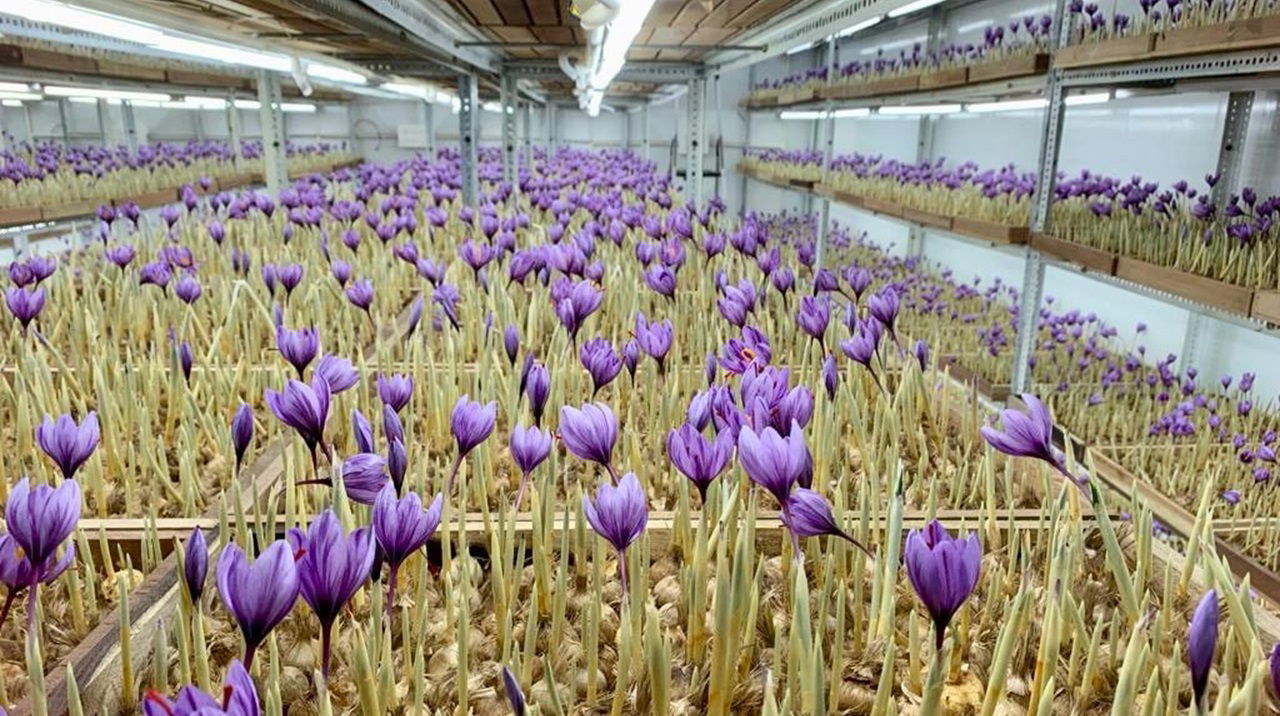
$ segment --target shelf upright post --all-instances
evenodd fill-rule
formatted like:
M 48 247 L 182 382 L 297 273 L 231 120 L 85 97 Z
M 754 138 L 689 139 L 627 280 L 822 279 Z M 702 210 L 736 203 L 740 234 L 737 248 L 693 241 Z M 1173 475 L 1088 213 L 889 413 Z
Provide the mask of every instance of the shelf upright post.
M 529 170 L 532 171 L 534 162 L 532 149 L 533 145 L 532 132 L 533 127 L 532 122 L 532 102 L 527 102 L 522 105 L 523 138 L 522 136 L 524 160 Z
M 502 121 L 501 127 L 502 143 L 502 168 L 504 181 L 514 184 L 516 151 L 516 121 L 514 111 L 514 104 L 516 100 L 515 77 L 509 73 L 503 73 L 500 84 L 500 97 L 499 101 Z
M 744 135 L 743 144 L 739 161 L 745 159 L 752 146 L 753 113 L 749 106 L 740 110 L 743 114 L 744 128 Z M 739 214 L 745 214 L 746 210 L 749 182 L 748 175 L 740 170 L 738 173 L 740 184 L 739 196 L 740 200 Z M 749 94 L 756 83 L 757 66 L 753 63 L 748 69 L 747 87 Z
M 235 171 L 239 173 L 243 172 L 242 126 L 239 108 L 235 104 L 235 97 L 233 92 L 228 92 L 226 100 L 226 107 L 229 141 Z
M 106 120 L 106 99 L 100 98 L 95 102 L 100 141 L 104 147 L 108 144 L 108 132 Z
M 122 122 L 126 144 L 131 153 L 136 153 L 138 148 L 138 141 L 136 124 L 132 101 L 126 100 L 121 103 L 121 114 Z M 28 113 L 28 128 L 30 131 L 30 116 Z M 34 143 L 34 135 L 32 135 L 32 140 Z
M 1043 233 L 1049 228 L 1051 203 L 1060 151 L 1065 107 L 1065 88 L 1060 70 L 1052 67 L 1046 80 L 1046 94 L 1048 102 L 1043 119 L 1038 159 L 1038 175 L 1030 221 L 1032 233 Z M 1045 267 L 1043 258 L 1037 250 L 1027 246 L 1023 280 L 1018 298 L 1017 329 L 1011 387 L 1014 394 L 1028 392 L 1032 384 L 1031 361 L 1038 334 L 1040 308 L 1044 290 Z M 1059 33 L 1054 44 L 1056 49 L 1062 47 L 1070 36 L 1069 19 L 1065 10 L 1066 0 L 1056 0 L 1053 25 Z
M 477 172 L 478 142 L 478 96 L 475 76 L 463 73 L 458 75 L 458 94 L 460 102 L 459 113 L 459 129 L 463 204 L 475 205 L 479 195 L 479 189 Z
M 424 136 L 424 152 L 430 161 L 434 161 L 436 157 L 436 138 L 434 116 L 434 102 L 428 99 L 424 99 L 422 107 L 422 116 Z
M 547 144 L 551 153 L 554 154 L 558 149 L 558 144 L 557 109 L 555 105 L 549 102 L 546 107 L 545 113 L 546 123 L 545 131 L 547 138 Z
M 64 146 L 69 148 L 71 144 L 71 137 L 68 108 L 69 100 L 64 97 L 57 101 L 59 116 L 61 124 L 61 129 Z
M 1243 155 L 1254 98 L 1254 91 L 1238 91 L 1230 93 L 1227 103 L 1226 114 L 1215 173 L 1218 179 L 1211 191 L 1211 197 L 1214 204 L 1220 206 L 1240 188 Z M 1203 364 L 1205 344 L 1204 335 L 1209 326 L 1209 316 L 1202 311 L 1190 310 L 1188 316 L 1179 361 L 1182 370 Z
M 688 99 L 686 109 L 687 136 L 686 159 L 686 198 L 691 205 L 701 209 L 703 202 L 703 186 L 704 146 L 706 123 L 704 103 L 705 103 L 706 78 L 700 74 L 688 81 Z
M 834 154 L 835 119 L 833 101 L 829 99 L 823 103 L 824 119 L 817 120 L 814 132 L 821 131 L 820 145 L 822 153 L 821 168 L 825 180 L 825 172 L 829 170 Z M 822 268 L 830 225 L 831 199 L 823 196 L 818 231 L 814 270 Z M 837 40 L 833 34 L 826 43 L 824 51 L 824 65 L 828 68 L 829 76 L 834 76 L 838 62 L 837 51 Z M 813 193 L 807 193 L 806 197 L 812 202 Z
M 650 159 L 650 150 L 651 146 L 650 131 L 650 105 L 647 101 L 641 110 L 641 120 L 642 124 L 641 133 L 641 149 L 643 159 L 647 161 Z
M 278 193 L 287 181 L 287 168 L 283 138 L 283 122 L 280 91 L 278 76 L 273 72 L 261 69 L 258 73 L 257 83 L 260 123 L 262 135 L 264 174 L 268 190 L 273 194 Z
M 918 128 L 915 159 L 917 164 L 932 159 L 934 138 L 938 119 L 935 115 L 921 115 L 918 119 Z M 930 13 L 925 48 L 927 53 L 934 53 L 940 45 L 947 18 L 946 12 L 942 6 L 935 6 Z M 922 254 L 925 235 L 923 226 L 913 223 L 909 227 L 906 249 L 907 256 L 918 256 Z
M 24 102 L 22 103 L 24 119 L 28 142 L 34 147 L 36 143 L 36 139 L 34 131 L 34 127 L 31 116 L 30 103 Z

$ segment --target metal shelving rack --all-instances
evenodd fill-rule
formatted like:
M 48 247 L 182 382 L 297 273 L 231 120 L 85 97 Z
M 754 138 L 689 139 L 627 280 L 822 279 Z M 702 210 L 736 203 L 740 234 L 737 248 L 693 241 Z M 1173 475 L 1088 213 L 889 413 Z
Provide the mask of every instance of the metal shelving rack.
M 828 101 L 792 106 L 828 110 L 827 117 L 815 121 L 822 124 L 825 138 L 834 136 L 835 119 L 829 110 L 900 103 L 962 102 L 1016 95 L 1044 96 L 1048 101 L 1044 114 L 1037 165 L 1037 197 L 1032 207 L 1031 232 L 1045 234 L 1050 227 L 1050 206 L 1061 148 L 1066 96 L 1072 89 L 1160 85 L 1187 90 L 1230 92 L 1217 165 L 1219 181 L 1214 190 L 1217 200 L 1238 189 L 1241 159 L 1255 92 L 1240 89 L 1239 76 L 1263 73 L 1280 73 L 1280 49 L 1248 50 L 1069 69 L 1050 68 L 1048 74 L 992 83 L 834 102 Z M 1187 310 L 1190 314 L 1180 356 L 1184 365 L 1200 360 L 1210 318 L 1280 338 L 1280 331 L 1256 319 L 1212 307 L 1118 277 L 1089 273 L 1090 278 Z M 1045 255 L 1029 245 L 1022 250 L 1025 256 L 1012 383 L 1013 393 L 1026 391 L 1032 383 L 1029 359 L 1034 346 L 1035 329 L 1043 296 L 1046 265 L 1075 268 Z M 834 69 L 837 51 L 834 35 L 851 23 L 846 14 L 835 11 L 826 24 L 812 25 L 806 30 L 808 39 L 828 38 L 824 64 Z M 936 116 L 921 115 L 916 161 L 930 157 Z M 1060 29 L 1053 50 L 1063 46 L 1070 35 L 1066 0 L 1055 0 L 1053 26 Z M 927 43 L 934 44 L 940 36 L 947 6 L 935 6 L 930 15 Z M 819 197 L 824 201 L 819 224 L 819 262 L 829 225 L 830 197 Z M 913 224 L 908 239 L 907 253 L 920 253 L 925 228 Z M 776 111 L 780 108 L 749 108 L 746 115 L 748 130 L 753 112 Z M 832 158 L 829 139 L 821 146 L 826 163 Z M 820 147 L 817 132 L 812 149 Z

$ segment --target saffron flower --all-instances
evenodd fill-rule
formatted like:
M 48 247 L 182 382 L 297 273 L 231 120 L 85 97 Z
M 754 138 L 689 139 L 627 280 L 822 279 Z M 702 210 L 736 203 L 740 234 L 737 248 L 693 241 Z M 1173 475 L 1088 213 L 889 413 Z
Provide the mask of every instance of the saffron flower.
M 300 585 L 294 552 L 285 540 L 277 540 L 266 548 L 251 565 L 240 546 L 232 542 L 224 547 L 219 559 L 216 577 L 221 600 L 239 627 L 245 643 L 244 665 L 250 669 L 257 650 L 271 632 L 291 611 L 299 595 Z
M 805 296 L 800 301 L 796 316 L 797 323 L 803 331 L 813 338 L 821 345 L 830 319 L 830 305 L 826 297 L 810 296 Z
M 503 687 L 512 708 L 513 716 L 525 716 L 526 712 L 526 704 L 524 694 L 514 673 L 504 664 L 502 670 Z
M 584 367 L 592 378 L 593 384 L 593 399 L 600 389 L 614 380 L 623 367 L 622 359 L 614 350 L 611 344 L 603 338 L 597 337 L 583 343 L 579 350 L 579 357 Z
M 234 449 L 236 456 L 236 472 L 238 473 L 242 465 L 244 455 L 253 438 L 254 428 L 253 412 L 249 404 L 242 402 L 232 419 L 230 429 Z
M 471 401 L 468 395 L 463 395 L 456 402 L 451 415 L 451 431 L 454 437 L 458 452 L 448 478 L 445 494 L 452 494 L 452 485 L 462 461 L 472 450 L 486 440 L 493 431 L 496 421 L 496 402 L 492 401 L 487 404 Z
M 398 499 L 393 488 L 389 485 L 383 488 L 374 503 L 371 522 L 380 557 L 389 567 L 388 595 L 388 606 L 393 605 L 399 567 L 403 562 L 424 546 L 437 529 L 442 517 L 443 495 L 437 494 L 428 509 L 424 511 L 420 497 L 413 491 Z
M 985 425 L 980 430 L 981 435 L 994 449 L 1011 456 L 1030 457 L 1045 461 L 1071 480 L 1077 481 L 1068 471 L 1064 454 L 1052 445 L 1053 427 L 1052 419 L 1047 408 L 1036 396 L 1024 393 L 1020 397 L 1027 407 L 1025 412 L 1012 408 L 1001 411 L 1002 432 Z
M 662 296 L 672 300 L 676 289 L 676 275 L 671 269 L 664 265 L 659 264 L 649 267 L 643 274 L 643 280 L 650 289 Z
M 761 368 L 766 366 L 772 361 L 772 353 L 769 341 L 762 331 L 753 326 L 743 326 L 740 338 L 730 339 L 721 350 L 720 365 L 727 372 L 740 375 L 746 371 L 749 366 L 754 365 Z
M 512 366 L 514 366 L 519 352 L 520 342 L 519 329 L 513 324 L 508 324 L 504 331 L 504 346 L 506 354 Z
M 587 496 L 583 495 L 583 509 L 587 521 L 598 534 L 609 542 L 619 552 L 619 568 L 623 594 L 627 594 L 626 548 L 642 534 L 647 522 L 648 512 L 647 499 L 641 486 L 634 473 L 626 473 L 615 486 L 607 483 L 601 485 L 597 491 L 594 502 Z
M 366 505 L 373 505 L 376 498 L 388 481 L 388 476 L 386 472 L 387 460 L 377 453 L 359 453 L 342 461 L 342 474 L 344 491 L 348 498 L 355 502 Z M 327 484 L 328 480 L 322 481 Z
M 78 426 L 70 415 L 63 414 L 55 421 L 46 414 L 43 421 L 36 429 L 36 437 L 40 447 L 59 468 L 65 480 L 69 480 L 94 452 L 100 440 L 100 430 L 95 410 L 90 412 Z
M 200 284 L 194 276 L 186 275 L 175 284 L 175 295 L 187 304 L 192 304 L 202 295 L 202 289 Z
M 828 396 L 829 400 L 834 400 L 838 386 L 839 378 L 835 356 L 829 353 L 824 357 L 821 374 L 825 390 Z
M 528 395 L 535 425 L 540 425 L 550 391 L 550 379 L 548 370 L 541 362 L 531 364 L 525 384 L 524 392 Z
M 11 288 L 6 290 L 5 298 L 7 307 L 21 325 L 25 336 L 31 322 L 39 315 L 44 306 L 46 298 L 45 289 L 37 288 L 33 290 L 25 288 Z
M 782 506 L 782 520 L 792 536 L 793 546 L 796 556 L 801 554 L 799 540 L 804 538 L 825 535 L 832 535 L 847 540 L 869 556 L 874 556 L 866 547 L 845 532 L 836 522 L 831 505 L 822 495 L 811 489 L 800 487 L 792 490 Z
M 612 451 L 617 438 L 618 426 L 617 418 L 607 404 L 600 403 L 590 403 L 578 408 L 567 406 L 561 407 L 559 431 L 560 437 L 568 451 L 580 459 L 598 463 L 607 469 L 616 484 L 617 475 L 611 463 Z
M 193 604 L 198 604 L 202 595 L 207 575 L 208 561 L 208 552 L 207 543 L 201 527 L 194 527 L 184 546 L 183 576 L 184 584 Z
M 13 540 L 22 551 L 30 568 L 26 576 L 29 580 L 28 631 L 34 626 L 38 601 L 37 590 L 39 583 L 51 580 L 63 572 L 74 559 L 74 545 L 69 545 L 61 560 L 54 563 L 57 548 L 70 537 L 78 522 L 81 510 L 81 494 L 79 486 L 73 479 L 65 479 L 56 489 L 46 485 L 31 486 L 28 478 L 23 478 L 10 492 L 4 513 L 6 525 Z
M 343 392 L 354 386 L 359 381 L 359 374 L 350 360 L 330 354 L 326 354 L 319 360 L 315 373 L 316 377 L 323 378 L 330 388 L 331 394 L 335 394 Z
M 1199 713 L 1205 713 L 1208 680 L 1217 645 L 1219 617 L 1218 595 L 1216 590 L 1211 589 L 1202 598 L 1195 609 L 1188 631 L 1187 655 L 1196 708 Z
M 369 578 L 375 555 L 375 541 L 370 527 L 360 527 L 345 535 L 341 524 L 332 509 L 325 509 L 309 526 L 306 532 L 292 527 L 287 535 L 297 555 L 296 568 L 301 596 L 311 608 L 321 625 L 322 662 L 321 669 L 324 678 L 328 679 L 331 656 L 331 636 L 333 624 L 347 603 Z
M 812 478 L 812 460 L 799 424 L 793 421 L 789 434 L 785 437 L 772 427 L 766 427 L 758 433 L 749 426 L 743 426 L 738 433 L 737 442 L 739 460 L 751 480 L 773 495 L 780 505 L 785 504 L 793 485 L 798 484 L 803 487 L 810 487 Z
M 352 281 L 344 290 L 347 298 L 353 305 L 371 315 L 370 310 L 374 297 L 374 289 L 371 281 L 367 279 L 358 279 Z
M 330 397 L 330 389 L 324 378 L 316 378 L 311 385 L 291 379 L 280 393 L 269 389 L 265 393 L 265 399 L 269 407 L 279 420 L 297 431 L 310 451 L 314 467 L 317 459 L 317 447 L 323 446 L 323 435 L 328 416 Z
M 929 612 L 934 623 L 936 647 L 941 651 L 946 629 L 955 613 L 970 596 L 978 581 L 981 565 L 981 548 L 977 535 L 971 534 L 963 538 L 953 538 L 941 523 L 934 519 L 922 530 L 912 530 L 907 537 L 904 549 L 904 562 L 908 576 L 918 596 Z
M 377 377 L 377 391 L 381 401 L 398 413 L 406 406 L 411 399 L 414 387 L 414 382 L 411 376 L 400 374 L 382 374 Z
M 532 472 L 549 456 L 552 445 L 552 438 L 550 432 L 534 427 L 517 426 L 512 431 L 509 443 L 509 449 L 513 460 L 520 469 L 522 475 L 513 510 L 518 512 L 522 502 L 522 497 L 527 487 L 528 480 Z
M 704 504 L 707 490 L 716 477 L 721 474 L 732 458 L 734 450 L 734 436 L 728 431 L 718 433 L 713 440 L 709 440 L 693 425 L 687 423 L 669 432 L 666 441 L 667 452 L 672 465 L 695 485 Z
M 276 329 L 276 343 L 278 351 L 296 370 L 301 381 L 305 369 L 315 357 L 319 349 L 319 341 L 318 334 L 314 328 L 306 327 L 296 330 L 292 330 L 281 326 Z
M 641 349 L 658 363 L 660 374 L 665 374 L 665 358 L 672 345 L 674 332 L 671 320 L 665 320 L 659 323 L 648 323 L 643 313 L 638 313 L 636 317 L 635 334 L 637 343 Z
M 143 716 L 260 716 L 261 709 L 254 684 L 245 666 L 238 660 L 233 660 L 228 670 L 222 691 L 222 701 L 217 700 L 193 685 L 183 686 L 174 702 L 155 690 L 148 690 L 142 702 Z

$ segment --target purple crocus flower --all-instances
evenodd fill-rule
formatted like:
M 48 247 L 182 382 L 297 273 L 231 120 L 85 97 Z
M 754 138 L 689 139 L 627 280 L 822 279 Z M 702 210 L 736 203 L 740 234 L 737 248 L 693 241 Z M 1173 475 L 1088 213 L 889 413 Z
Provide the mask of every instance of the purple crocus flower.
M 10 311 L 20 323 L 25 334 L 31 322 L 37 317 L 44 307 L 46 296 L 44 288 L 37 288 L 33 290 L 25 288 L 11 288 L 6 290 L 6 304 Z
M 810 487 L 812 480 L 812 459 L 798 423 L 793 422 L 789 434 L 785 437 L 772 427 L 766 427 L 758 433 L 749 426 L 742 426 L 738 433 L 737 444 L 740 463 L 751 479 L 775 497 L 780 505 L 784 505 L 793 485 L 799 484 L 803 487 Z
M 514 673 L 505 665 L 502 666 L 502 677 L 504 690 L 511 705 L 513 716 L 525 716 L 526 712 L 526 707 L 525 696 Z
M 299 595 L 300 585 L 294 552 L 285 540 L 277 540 L 265 549 L 251 566 L 240 546 L 232 542 L 223 548 L 217 567 L 217 582 L 222 601 L 238 625 L 245 643 L 244 664 L 250 669 L 257 650 L 271 632 L 291 611 Z
M 34 283 L 35 279 L 34 273 L 28 263 L 20 261 L 10 262 L 8 269 L 8 274 L 11 282 L 18 288 L 23 288 Z
M 367 418 L 358 410 L 353 410 L 352 417 L 352 425 L 354 436 L 358 451 L 364 453 L 371 453 L 375 452 L 372 428 Z
M 594 502 L 587 496 L 583 495 L 583 509 L 587 521 L 598 534 L 606 539 L 619 552 L 619 567 L 623 595 L 627 594 L 626 548 L 642 534 L 647 523 L 648 513 L 647 497 L 634 473 L 627 473 L 614 485 L 605 482 L 598 488 Z
M 1273 646 L 1268 657 L 1269 665 L 1269 669 L 1272 687 L 1275 693 L 1280 694 L 1280 642 Z
M 283 391 L 266 390 L 265 399 L 269 407 L 280 421 L 295 429 L 306 444 L 311 454 L 314 466 L 317 460 L 317 447 L 323 446 L 323 435 L 328 413 L 331 394 L 327 382 L 322 378 L 317 378 L 311 385 L 295 380 L 289 380 Z
M 521 471 L 522 476 L 512 511 L 518 512 L 520 508 L 529 477 L 534 470 L 549 456 L 552 445 L 552 438 L 550 432 L 534 427 L 517 426 L 512 431 L 509 443 L 509 449 L 513 460 Z
M 289 540 L 297 555 L 296 568 L 301 595 L 315 614 L 321 626 L 322 662 L 321 668 L 324 678 L 328 677 L 331 652 L 330 640 L 333 624 L 346 604 L 369 578 L 375 555 L 375 542 L 370 527 L 360 527 L 345 535 L 341 524 L 332 510 L 326 509 L 309 526 L 306 533 L 296 527 L 289 530 Z
M 871 316 L 884 326 L 896 342 L 895 323 L 900 304 L 898 293 L 892 286 L 886 286 L 869 298 L 867 306 Z
M 243 462 L 244 454 L 253 438 L 254 428 L 254 418 L 252 408 L 246 403 L 242 402 L 233 417 L 230 427 L 231 436 L 236 458 L 236 471 L 238 475 Z
M 941 651 L 946 629 L 955 613 L 970 596 L 978 581 L 981 567 L 981 548 L 977 535 L 971 534 L 962 538 L 953 538 L 940 522 L 933 520 L 922 530 L 912 530 L 907 537 L 904 549 L 904 561 L 908 576 L 918 596 L 929 611 L 935 627 L 936 648 Z
M 222 700 L 218 700 L 193 685 L 184 685 L 173 702 L 155 690 L 148 690 L 141 704 L 143 716 L 260 716 L 261 708 L 254 683 L 245 666 L 238 660 L 232 660 L 222 690 Z
M 549 373 L 544 364 L 540 362 L 530 363 L 530 368 L 524 383 L 524 392 L 528 395 L 535 425 L 540 425 L 544 411 L 550 392 L 550 380 Z
M 923 339 L 917 339 L 913 348 L 913 353 L 922 371 L 927 370 L 929 359 L 929 344 Z
M 508 324 L 504 331 L 504 347 L 508 358 L 512 366 L 514 366 L 519 353 L 520 341 L 519 329 L 513 324 Z
M 830 305 L 826 297 L 806 296 L 801 299 L 796 316 L 797 325 L 821 345 L 830 319 Z
M 276 344 L 279 352 L 296 370 L 301 381 L 305 369 L 315 357 L 319 349 L 319 341 L 318 334 L 313 327 L 305 327 L 297 330 L 293 330 L 280 326 L 276 332 Z
M 669 431 L 666 442 L 667 452 L 672 465 L 695 485 L 704 504 L 706 500 L 706 492 L 712 482 L 725 468 L 732 458 L 734 450 L 734 437 L 729 431 L 723 431 L 717 434 L 713 440 L 708 440 L 695 426 L 685 422 L 681 427 Z
M 612 452 L 617 438 L 618 426 L 617 418 L 607 404 L 600 403 L 590 403 L 578 408 L 567 406 L 561 407 L 559 431 L 560 437 L 569 452 L 581 459 L 597 463 L 604 466 L 616 483 L 617 475 L 611 463 Z
M 373 505 L 379 493 L 388 482 L 387 467 L 387 460 L 377 453 L 359 453 L 342 460 L 342 475 L 344 491 L 348 498 L 360 504 Z M 309 481 L 329 484 L 329 480 Z
M 292 291 L 300 284 L 305 272 L 304 267 L 298 263 L 278 265 L 275 270 L 277 279 L 285 290 L 287 295 L 291 295 Z
M 1217 646 L 1219 615 L 1218 595 L 1216 589 L 1211 589 L 1203 596 L 1195 610 L 1188 631 L 1187 657 L 1190 670 L 1195 704 L 1199 713 L 1206 713 L 1205 700 L 1209 676 Z
M 454 437 L 458 452 L 449 475 L 445 495 L 452 494 L 452 485 L 462 461 L 472 450 L 488 438 L 494 428 L 496 420 L 496 402 L 492 401 L 487 404 L 471 401 L 468 395 L 463 395 L 456 402 L 451 414 L 451 431 Z
M 55 488 L 45 485 L 31 486 L 29 478 L 24 478 L 11 489 L 4 511 L 6 525 L 13 540 L 22 550 L 29 565 L 41 565 L 31 576 L 35 582 L 46 581 L 46 568 L 51 564 L 58 548 L 74 531 L 81 513 L 81 493 L 79 485 L 72 479 L 65 479 Z M 28 619 L 34 619 L 33 613 Z
M 380 374 L 377 379 L 377 389 L 380 400 L 398 413 L 410 402 L 414 388 L 414 382 L 411 376 L 400 374 Z
M 330 354 L 326 354 L 318 361 L 315 376 L 323 378 L 329 386 L 331 394 L 337 394 L 352 388 L 359 380 L 359 374 L 350 360 Z
M 175 295 L 187 304 L 192 304 L 202 295 L 202 289 L 200 284 L 194 276 L 186 275 L 175 284 Z
M 793 537 L 793 547 L 797 555 L 801 554 L 799 539 L 824 535 L 832 535 L 846 540 L 871 556 L 870 551 L 837 525 L 831 505 L 819 492 L 799 486 L 791 491 L 782 507 L 782 520 Z
M 597 337 L 583 343 L 579 350 L 579 357 L 584 367 L 592 378 L 593 384 L 593 399 L 600 389 L 614 380 L 623 367 L 622 359 L 614 350 L 611 344 L 603 338 Z
M 626 368 L 634 384 L 635 374 L 638 364 L 640 349 L 639 344 L 634 338 L 627 341 L 624 345 L 622 351 L 622 359 L 624 367 Z
M 179 366 L 185 381 L 189 384 L 194 361 L 194 357 L 192 349 L 188 341 L 182 341 L 177 348 L 177 355 Z
M 352 275 L 352 267 L 347 261 L 337 260 L 331 263 L 331 272 L 334 279 L 338 282 L 340 286 L 345 287 L 351 279 Z
M 371 522 L 380 557 L 389 567 L 388 594 L 388 606 L 393 604 L 399 568 L 403 562 L 424 546 L 437 529 L 442 517 L 443 495 L 437 494 L 428 509 L 424 511 L 420 497 L 412 491 L 398 499 L 395 490 L 390 484 L 382 489 L 374 503 Z
M 665 374 L 665 358 L 672 345 L 674 334 L 673 326 L 670 320 L 665 320 L 661 322 L 648 323 L 643 313 L 637 313 L 635 324 L 635 339 L 641 349 L 658 363 L 659 374 Z
M 652 266 L 643 273 L 643 279 L 646 285 L 655 292 L 669 299 L 673 298 L 676 288 L 676 275 L 671 269 L 664 265 L 659 264 Z
M 42 422 L 36 429 L 36 438 L 41 448 L 59 468 L 65 481 L 73 478 L 75 473 L 90 457 L 100 442 L 100 431 L 96 411 L 90 411 L 78 426 L 70 415 L 64 414 L 59 416 L 56 421 L 46 414 Z
M 204 534 L 201 528 L 194 527 L 184 546 L 183 575 L 184 584 L 193 604 L 198 605 L 204 588 L 207 574 L 209 552 Z
M 839 376 L 835 356 L 829 353 L 824 358 L 821 373 L 824 386 L 829 399 L 834 401 L 839 381 Z
M 369 314 L 374 297 L 374 289 L 371 281 L 367 279 L 358 279 L 352 281 L 345 289 L 345 294 L 348 299 L 353 305 Z
M 721 367 L 728 372 L 740 375 L 746 371 L 749 366 L 754 365 L 761 367 L 767 366 L 773 357 L 769 341 L 762 331 L 755 327 L 749 325 L 743 327 L 740 338 L 730 339 L 721 350 L 720 361 Z
M 104 253 L 107 259 L 120 268 L 124 269 L 132 262 L 135 257 L 135 250 L 131 245 L 123 244 L 107 249 Z
M 1064 454 L 1052 445 L 1053 431 L 1052 419 L 1046 406 L 1034 395 L 1022 393 L 1021 398 L 1028 408 L 1026 412 L 1014 409 L 1006 409 L 1001 414 L 1003 432 L 987 426 L 981 428 L 980 433 L 991 446 L 1007 455 L 1036 458 L 1045 461 L 1070 479 L 1077 480 L 1068 472 Z

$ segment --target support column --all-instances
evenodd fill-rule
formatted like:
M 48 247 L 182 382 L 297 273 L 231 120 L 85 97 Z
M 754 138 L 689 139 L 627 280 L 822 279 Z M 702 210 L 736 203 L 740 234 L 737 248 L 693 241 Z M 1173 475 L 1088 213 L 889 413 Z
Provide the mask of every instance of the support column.
M 264 174 L 268 190 L 274 194 L 281 190 L 288 178 L 282 129 L 283 125 L 279 81 L 275 73 L 263 70 L 258 72 L 258 91 L 260 119 L 262 131 Z
M 1052 69 L 1047 77 L 1046 96 L 1050 100 L 1043 119 L 1038 162 L 1038 177 L 1031 212 L 1031 229 L 1033 233 L 1047 231 L 1050 223 L 1050 210 L 1056 176 L 1064 118 L 1065 88 L 1062 83 L 1060 70 Z M 1014 394 L 1029 391 L 1033 381 L 1030 361 L 1038 338 L 1039 312 L 1043 295 L 1045 268 L 1043 259 L 1039 252 L 1028 246 L 1023 280 L 1018 299 L 1019 303 L 1016 342 L 1011 387 Z M 1056 47 L 1061 47 L 1069 36 L 1068 17 L 1065 11 L 1066 0 L 1056 0 L 1053 27 L 1057 29 Z
M 515 77 L 508 74 L 501 77 L 500 90 L 500 99 L 502 147 L 502 165 L 504 181 L 514 185 L 516 174 L 516 120 L 514 112 L 514 105 L 516 100 Z
M 937 115 L 924 115 L 919 118 L 916 152 L 916 164 L 932 159 L 934 139 L 938 120 Z M 909 230 L 906 251 L 907 256 L 917 256 L 923 253 L 925 231 L 920 225 L 912 224 Z
M 96 110 L 98 126 L 98 130 L 101 144 L 105 147 L 109 145 L 108 138 L 108 133 L 106 119 L 106 100 L 99 98 L 96 103 Z
M 524 161 L 530 172 L 532 172 L 534 165 L 532 130 L 532 102 L 526 102 L 522 104 L 521 116 L 523 125 L 522 140 Z
M 477 171 L 478 115 L 478 100 L 475 76 L 461 73 L 458 77 L 458 94 L 460 102 L 459 117 L 459 126 L 462 178 L 462 196 L 464 204 L 475 205 L 479 197 L 479 189 Z
M 822 152 L 822 172 L 828 171 L 833 157 L 835 129 L 834 104 L 828 99 L 823 106 L 826 118 L 814 121 L 814 148 Z M 815 260 L 815 269 L 823 267 L 830 224 L 830 216 L 832 201 L 830 197 L 822 197 L 822 208 L 819 222 Z M 833 36 L 826 44 L 824 54 L 824 63 L 831 73 L 837 64 L 836 40 Z M 814 195 L 806 192 L 806 199 L 811 203 Z
M 22 103 L 25 124 L 27 135 L 27 140 L 32 147 L 34 147 L 36 143 L 36 139 L 30 109 L 30 103 L 26 102 Z
M 69 101 L 66 97 L 58 99 L 57 104 L 61 125 L 61 129 L 64 146 L 71 147 L 71 134 L 68 109 Z
M 651 141 L 650 132 L 650 104 L 646 103 L 641 110 L 641 120 L 642 124 L 641 133 L 641 144 L 642 158 L 647 161 L 650 160 Z
M 695 207 L 702 208 L 703 202 L 703 178 L 705 131 L 705 100 L 706 82 L 705 77 L 699 76 L 689 80 L 686 110 L 686 177 L 685 186 L 686 200 Z
M 547 143 L 550 153 L 554 154 L 558 149 L 558 131 L 557 116 L 558 112 L 557 108 L 554 104 L 548 103 L 546 110 L 546 125 L 545 130 L 547 138 Z
M 132 102 L 127 100 L 122 102 L 121 107 L 121 113 L 123 129 L 126 144 L 131 153 L 136 153 L 138 148 L 138 140 L 135 117 Z M 28 125 L 30 129 L 30 119 L 28 114 Z
M 236 172 L 241 174 L 244 170 L 244 160 L 242 152 L 242 131 L 240 111 L 236 105 L 234 93 L 228 92 L 226 108 L 229 142 L 233 158 L 233 165 Z
M 436 157 L 436 139 L 434 119 L 434 102 L 430 100 L 424 100 L 422 107 L 422 119 L 424 131 L 424 151 L 430 160 L 434 161 Z

